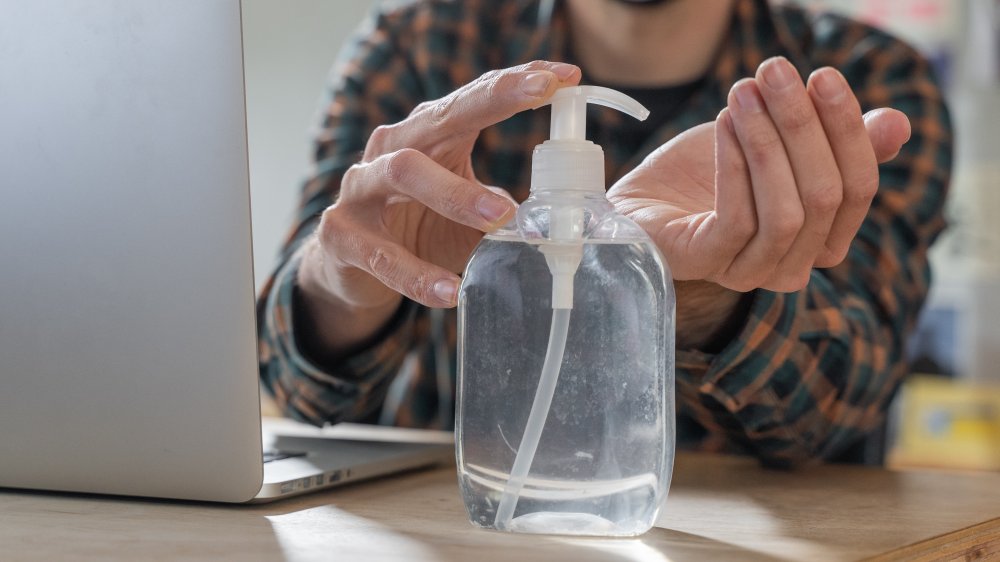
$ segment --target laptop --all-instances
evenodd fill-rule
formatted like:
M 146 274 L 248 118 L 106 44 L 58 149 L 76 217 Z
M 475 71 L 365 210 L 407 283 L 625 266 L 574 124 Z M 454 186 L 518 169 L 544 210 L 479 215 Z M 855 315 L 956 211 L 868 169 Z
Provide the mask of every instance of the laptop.
M 0 271 L 0 487 L 230 502 L 264 501 L 454 459 L 449 434 L 414 434 L 399 430 L 347 426 L 322 430 L 272 422 L 262 438 L 257 364 L 240 2 L 236 0 L 0 0 Z M 275 451 L 264 459 L 263 446 Z

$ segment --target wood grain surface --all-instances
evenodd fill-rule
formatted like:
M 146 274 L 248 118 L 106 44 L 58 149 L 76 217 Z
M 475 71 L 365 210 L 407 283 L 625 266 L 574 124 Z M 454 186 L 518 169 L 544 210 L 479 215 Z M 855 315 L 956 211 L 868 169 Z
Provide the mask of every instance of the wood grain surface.
M 825 466 L 794 472 L 764 471 L 751 459 L 691 454 L 680 454 L 669 498 L 656 528 L 636 539 L 590 539 L 510 535 L 474 529 L 467 521 L 458 492 L 453 466 L 404 474 L 271 504 L 241 506 L 0 490 L 0 560 L 354 560 L 377 561 L 470 560 L 476 562 L 500 560 L 643 561 L 722 560 L 854 560 L 873 557 L 883 560 L 991 559 L 1000 551 L 1000 474 L 953 474 L 937 472 L 900 472 L 849 466 Z

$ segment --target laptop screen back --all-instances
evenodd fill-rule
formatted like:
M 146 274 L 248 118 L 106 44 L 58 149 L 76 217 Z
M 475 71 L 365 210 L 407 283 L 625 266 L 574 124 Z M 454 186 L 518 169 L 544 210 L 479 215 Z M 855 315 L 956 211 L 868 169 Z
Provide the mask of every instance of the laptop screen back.
M 0 0 L 0 243 L 0 459 L 0 486 L 228 501 L 248 500 L 261 487 L 260 442 L 240 8 L 238 0 Z

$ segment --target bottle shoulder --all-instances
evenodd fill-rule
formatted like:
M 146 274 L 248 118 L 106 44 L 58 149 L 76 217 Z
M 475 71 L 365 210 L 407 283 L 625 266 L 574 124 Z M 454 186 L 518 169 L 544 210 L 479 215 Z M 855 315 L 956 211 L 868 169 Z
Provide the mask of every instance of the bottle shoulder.
M 570 213 L 578 224 L 579 231 L 574 238 L 584 243 L 619 243 L 628 244 L 650 241 L 648 234 L 632 220 L 618 213 L 605 196 L 578 196 L 563 194 L 551 196 L 533 196 L 519 206 L 516 218 L 493 234 L 499 239 L 517 238 L 530 243 L 534 242 L 553 241 L 556 237 L 552 228 L 553 216 L 558 213 L 564 216 Z

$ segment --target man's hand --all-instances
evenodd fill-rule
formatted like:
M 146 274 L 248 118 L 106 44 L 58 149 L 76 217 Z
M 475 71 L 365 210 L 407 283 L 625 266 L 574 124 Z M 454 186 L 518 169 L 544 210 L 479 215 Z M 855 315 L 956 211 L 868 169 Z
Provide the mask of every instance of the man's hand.
M 357 343 L 373 335 L 398 307 L 402 295 L 430 307 L 454 307 L 461 269 L 482 234 L 495 229 L 512 217 L 517 205 L 501 190 L 478 182 L 471 167 L 471 150 L 481 130 L 522 111 L 540 106 L 560 87 L 579 83 L 580 70 L 573 65 L 537 61 L 517 67 L 491 72 L 443 98 L 420 104 L 405 120 L 393 125 L 378 127 L 370 137 L 362 161 L 345 173 L 337 202 L 325 211 L 316 234 L 304 249 L 299 281 L 311 320 L 320 340 L 314 348 L 338 349 Z
M 788 293 L 806 287 L 813 267 L 831 267 L 842 262 L 878 188 L 878 163 L 892 159 L 909 137 L 909 122 L 903 113 L 890 109 L 879 109 L 862 116 L 858 102 L 842 75 L 832 68 L 818 69 L 804 86 L 793 66 L 784 58 L 773 58 L 762 64 L 755 76 L 736 83 L 729 94 L 728 104 L 715 121 L 687 131 L 651 154 L 644 163 L 613 186 L 608 195 L 617 208 L 647 230 L 665 255 L 675 279 L 699 281 L 678 285 L 678 340 L 697 345 L 706 342 L 727 320 L 741 293 L 759 288 Z M 686 309 L 685 290 L 699 294 L 701 302 L 718 302 L 714 308 Z

